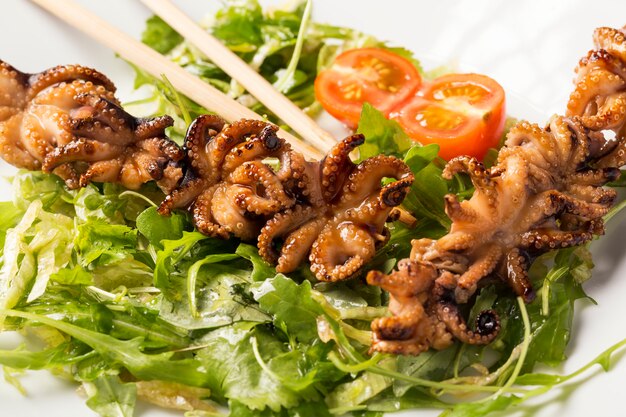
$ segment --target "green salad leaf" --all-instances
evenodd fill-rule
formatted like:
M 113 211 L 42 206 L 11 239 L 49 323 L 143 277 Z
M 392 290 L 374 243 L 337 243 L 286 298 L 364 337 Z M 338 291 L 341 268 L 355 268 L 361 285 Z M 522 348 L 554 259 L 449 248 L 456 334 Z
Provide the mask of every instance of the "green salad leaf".
M 358 126 L 357 131 L 365 136 L 365 143 L 359 147 L 359 159 L 363 160 L 381 154 L 392 155 L 402 157 L 411 146 L 413 142 L 396 121 L 387 119 L 383 114 L 367 102 L 363 106 Z
M 317 338 L 317 317 L 323 314 L 323 309 L 311 296 L 311 286 L 308 281 L 298 284 L 280 273 L 275 277 L 255 285 L 252 289 L 252 294 L 262 309 L 273 315 L 275 325 L 285 330 L 289 337 L 304 343 L 310 343 Z
M 88 397 L 86 403 L 90 408 L 103 417 L 133 417 L 136 398 L 136 386 L 132 383 L 122 383 L 117 376 L 113 376 L 103 375 L 90 382 L 83 383 L 83 386 Z

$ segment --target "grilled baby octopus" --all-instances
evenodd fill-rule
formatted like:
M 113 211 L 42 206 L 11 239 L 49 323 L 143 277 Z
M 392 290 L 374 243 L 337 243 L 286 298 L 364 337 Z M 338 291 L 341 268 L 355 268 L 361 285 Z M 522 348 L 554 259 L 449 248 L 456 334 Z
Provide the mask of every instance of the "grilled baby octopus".
M 0 156 L 12 165 L 32 170 L 40 169 L 58 174 L 70 188 L 84 186 L 91 181 L 118 182 L 131 189 L 136 189 L 143 183 L 154 180 L 163 190 L 168 191 L 174 187 L 183 174 L 179 163 L 184 155 L 178 146 L 166 137 L 164 131 L 174 121 L 168 116 L 151 119 L 137 119 L 124 111 L 115 97 L 115 86 L 106 76 L 92 69 L 76 65 L 57 66 L 37 74 L 24 74 L 0 60 Z
M 374 337 L 372 349 L 376 351 L 409 354 L 417 354 L 432 347 L 438 349 L 448 347 L 455 337 L 465 343 L 485 344 L 496 338 L 499 328 L 498 318 L 492 310 L 478 315 L 475 330 L 471 330 L 459 313 L 457 305 L 468 302 L 485 276 L 496 276 L 506 281 L 516 293 L 529 303 L 536 297 L 527 275 L 528 268 L 535 257 L 550 250 L 583 244 L 604 232 L 603 217 L 614 203 L 617 193 L 602 186 L 617 178 L 626 159 L 626 43 L 624 30 L 601 28 L 595 31 L 596 49 L 580 62 L 577 72 L 576 88 L 569 100 L 567 116 L 554 116 L 545 128 L 523 121 L 512 128 L 494 166 L 489 169 L 473 158 L 461 157 L 450 160 L 443 174 L 449 179 L 458 172 L 469 174 L 476 190 L 469 200 L 461 201 L 454 195 L 446 196 L 445 209 L 453 224 L 449 233 L 438 240 L 422 239 L 413 241 L 410 258 L 401 262 L 397 270 L 388 275 L 370 271 L 368 282 L 388 290 L 391 294 L 390 311 L 393 316 L 375 320 L 372 326 Z M 606 130 L 616 132 L 614 141 L 605 136 Z
M 364 266 L 387 241 L 389 234 L 385 224 L 392 209 L 401 204 L 412 184 L 414 177 L 406 164 L 394 157 L 379 155 L 355 164 L 350 160 L 349 153 L 365 141 L 363 135 L 354 135 L 337 144 L 321 162 L 307 163 L 303 182 L 310 184 L 304 187 L 308 192 L 305 198 L 301 198 L 296 206 L 276 214 L 263 228 L 258 241 L 259 253 L 266 261 L 277 264 L 277 272 L 292 272 L 309 255 L 311 269 L 320 281 L 338 281 L 352 276 Z M 385 178 L 392 178 L 396 180 L 383 187 L 380 182 Z
M 295 199 L 285 185 L 294 175 L 291 147 L 285 141 L 277 136 L 277 126 L 258 120 L 241 120 L 229 125 L 217 115 L 203 115 L 196 119 L 188 129 L 184 148 L 189 162 L 189 166 L 181 184 L 167 196 L 159 208 L 160 214 L 167 215 L 175 208 L 189 208 L 193 214 L 193 221 L 199 231 L 212 237 L 227 238 L 232 234 L 244 240 L 252 240 L 256 238 L 265 221 L 277 212 L 294 204 Z M 268 158 L 277 158 L 281 168 L 275 171 L 263 161 Z

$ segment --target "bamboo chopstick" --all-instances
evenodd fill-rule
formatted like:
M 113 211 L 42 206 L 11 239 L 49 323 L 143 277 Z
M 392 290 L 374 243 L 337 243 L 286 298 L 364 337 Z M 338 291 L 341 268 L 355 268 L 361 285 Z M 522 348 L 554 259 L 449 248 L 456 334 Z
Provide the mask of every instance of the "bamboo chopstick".
M 278 116 L 304 139 L 322 151 L 326 151 L 336 144 L 335 139 L 285 96 L 271 85 L 268 81 L 214 37 L 208 33 L 169 0 L 141 0 L 147 7 L 160 17 L 196 47 L 231 77 L 236 80 L 250 93 Z
M 91 12 L 85 9 L 72 0 L 31 0 L 57 17 L 116 52 L 123 58 L 133 63 L 158 78 L 165 75 L 174 86 L 182 93 L 209 110 L 216 112 L 230 122 L 243 118 L 264 120 L 262 117 L 185 70 L 142 43 L 117 29 Z M 320 159 L 324 156 L 319 150 L 281 129 L 280 135 L 286 139 L 294 148 L 306 156 Z

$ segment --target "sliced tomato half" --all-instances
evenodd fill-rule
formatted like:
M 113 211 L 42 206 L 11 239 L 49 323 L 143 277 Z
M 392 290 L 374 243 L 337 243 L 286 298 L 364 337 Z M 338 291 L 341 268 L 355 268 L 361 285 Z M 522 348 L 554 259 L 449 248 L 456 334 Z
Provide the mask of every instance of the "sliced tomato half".
M 505 120 L 505 94 L 503 88 L 494 80 L 484 75 L 476 74 L 450 74 L 438 78 L 422 86 L 418 95 L 401 106 L 391 115 L 413 139 L 423 144 L 437 143 L 441 148 L 440 155 L 447 160 L 460 155 L 468 155 L 482 159 L 489 148 L 497 146 L 503 131 Z
M 421 78 L 415 66 L 408 60 L 396 54 L 384 49 L 374 48 L 351 49 L 339 55 L 331 66 L 318 74 L 315 83 L 315 90 L 316 98 L 329 113 L 352 128 L 357 126 L 363 104 L 368 102 L 388 117 L 390 112 L 400 104 L 415 94 L 421 83 Z

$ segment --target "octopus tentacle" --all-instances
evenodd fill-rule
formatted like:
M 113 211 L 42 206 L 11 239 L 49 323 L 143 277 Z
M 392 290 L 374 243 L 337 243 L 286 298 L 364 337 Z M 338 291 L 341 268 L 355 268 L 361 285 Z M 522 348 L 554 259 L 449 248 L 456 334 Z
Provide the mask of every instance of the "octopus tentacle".
M 31 170 L 37 170 L 41 168 L 41 161 L 36 158 L 24 145 L 19 134 L 23 118 L 22 115 L 16 115 L 5 122 L 0 124 L 0 153 L 5 161 L 15 166 Z
M 206 178 L 206 182 L 212 184 L 219 180 L 220 173 L 219 168 L 222 160 L 218 161 L 213 157 L 211 148 L 215 146 L 215 137 L 224 127 L 227 123 L 221 117 L 213 115 L 201 115 L 192 122 L 187 131 L 184 148 L 190 162 L 190 167 L 198 178 Z
M 457 301 L 465 303 L 476 290 L 478 282 L 484 277 L 491 273 L 496 267 L 502 255 L 502 248 L 496 244 L 491 244 L 477 250 L 474 256 L 474 261 L 470 267 L 462 274 L 458 277 L 458 286 L 455 293 Z
M 259 215 L 269 215 L 274 213 L 293 204 L 293 200 L 287 196 L 282 186 L 278 180 L 268 167 L 259 162 L 255 163 L 247 163 L 241 166 L 231 175 L 231 179 L 235 184 L 229 187 L 229 193 L 236 205 L 245 211 Z
M 306 259 L 309 249 L 317 238 L 325 223 L 324 219 L 317 218 L 307 222 L 291 233 L 286 237 L 281 248 L 281 253 L 276 263 L 276 272 L 287 273 L 294 271 Z
M 311 269 L 318 279 L 325 281 L 338 281 L 354 275 L 365 263 L 365 259 L 371 259 L 375 251 L 376 242 L 371 234 L 363 227 L 351 222 L 337 223 L 333 222 L 326 225 L 312 246 L 310 255 Z
M 612 167 L 597 169 L 588 169 L 578 172 L 573 175 L 573 182 L 580 185 L 587 185 L 597 187 L 601 186 L 609 182 L 615 181 L 620 177 L 621 171 L 613 166 Z
M 559 230 L 540 228 L 523 233 L 521 237 L 520 247 L 526 249 L 534 251 L 546 251 L 574 246 L 578 246 L 592 240 L 595 235 L 603 234 L 604 229 L 601 220 L 587 221 L 579 230 Z
M 87 171 L 80 175 L 79 186 L 83 187 L 93 181 L 98 182 L 114 182 L 121 172 L 123 165 L 123 158 L 122 158 L 103 161 L 97 161 L 90 165 Z
M 228 175 L 237 169 L 242 163 L 272 156 L 286 146 L 286 142 L 277 136 L 277 126 L 271 125 L 267 125 L 262 129 L 258 135 L 253 137 L 246 141 L 239 144 L 231 149 L 229 153 L 225 156 L 222 167 L 223 175 Z
M 26 106 L 26 100 L 28 84 L 28 75 L 21 72 L 10 65 L 0 60 L 0 122 L 6 120 L 20 112 Z
M 153 118 L 142 118 L 136 119 L 135 135 L 140 140 L 145 140 L 156 137 L 161 137 L 165 129 L 174 125 L 174 119 L 168 115 L 164 115 Z M 170 141 L 167 145 L 167 149 L 174 149 L 173 142 Z M 182 154 L 181 148 L 176 147 L 176 154 Z
M 457 307 L 455 303 L 439 303 L 436 308 L 437 316 L 446 326 L 455 338 L 466 344 L 479 345 L 485 345 L 490 343 L 498 336 L 500 329 L 500 322 L 497 314 L 492 310 L 487 310 L 480 313 L 476 320 L 476 331 L 470 330 Z
M 221 167 L 229 151 L 238 144 L 246 141 L 249 137 L 261 135 L 263 131 L 269 124 L 265 122 L 257 120 L 240 120 L 224 127 L 210 142 L 210 152 L 209 157 L 214 167 Z
M 594 43 L 598 49 L 604 49 L 621 60 L 622 62 L 626 62 L 626 34 L 624 28 L 618 29 L 607 27 L 596 28 L 593 35 Z
M 473 157 L 465 156 L 460 156 L 450 160 L 446 165 L 442 173 L 442 177 L 449 180 L 452 179 L 455 174 L 460 173 L 465 173 L 469 175 L 471 180 L 475 187 L 482 189 L 480 190 L 489 189 L 494 189 L 494 184 L 490 177 L 489 173 L 485 168 L 483 164 Z
M 269 263 L 276 263 L 281 255 L 281 253 L 278 249 L 276 240 L 289 234 L 294 230 L 313 219 L 317 214 L 313 207 L 302 205 L 297 205 L 294 207 L 278 213 L 270 220 L 265 225 L 262 229 L 258 239 L 258 247 L 260 256 Z
M 374 190 L 381 189 L 380 184 L 383 178 L 387 177 L 396 179 L 397 181 L 386 186 L 380 193 L 381 198 L 389 200 L 389 206 L 398 205 L 397 200 L 403 199 L 414 179 L 413 175 L 407 165 L 402 161 L 396 158 L 384 155 L 377 155 L 364 161 L 357 165 L 347 179 L 340 197 L 336 203 L 338 207 L 343 207 L 358 204 L 374 193 Z M 400 191 L 396 199 L 391 195 Z
M 350 160 L 350 153 L 359 146 L 365 142 L 365 137 L 361 134 L 356 134 L 345 139 L 334 146 L 321 162 L 321 181 L 324 200 L 328 202 L 332 202 L 341 190 L 346 179 L 356 165 Z
M 514 248 L 506 254 L 506 272 L 505 276 L 508 283 L 517 295 L 522 297 L 527 304 L 535 300 L 536 294 L 529 280 L 528 275 L 529 259 L 527 254 L 523 252 L 518 248 Z
M 454 194 L 447 194 L 444 198 L 444 208 L 446 213 L 450 219 L 454 222 L 463 222 L 472 223 L 478 219 L 478 213 L 473 208 L 468 206 L 464 206 L 459 202 L 458 197 Z
M 194 177 L 190 170 L 188 170 L 179 186 L 172 190 L 160 204 L 157 210 L 161 215 L 168 216 L 170 215 L 172 210 L 176 208 L 186 207 L 190 206 L 197 197 L 202 193 L 205 188 L 206 182 L 204 179 Z
M 122 153 L 124 149 L 122 146 L 90 139 L 80 138 L 62 147 L 58 147 L 46 155 L 42 168 L 44 172 L 50 172 L 59 165 L 70 162 L 81 161 L 94 162 L 103 159 L 111 159 Z
M 115 94 L 116 88 L 112 81 L 103 74 L 91 68 L 78 65 L 61 65 L 46 70 L 40 73 L 31 75 L 28 81 L 30 85 L 29 91 L 29 95 L 31 99 L 45 89 L 52 86 L 63 83 L 69 83 L 75 80 L 90 82 L 97 85 L 101 85 L 107 90 Z
M 220 186 L 218 185 L 214 185 L 199 195 L 195 200 L 192 209 L 192 213 L 195 226 L 200 232 L 209 236 L 223 238 L 227 238 L 232 231 L 229 226 L 225 226 L 209 221 L 211 210 L 211 202 L 213 199 L 216 192 Z

